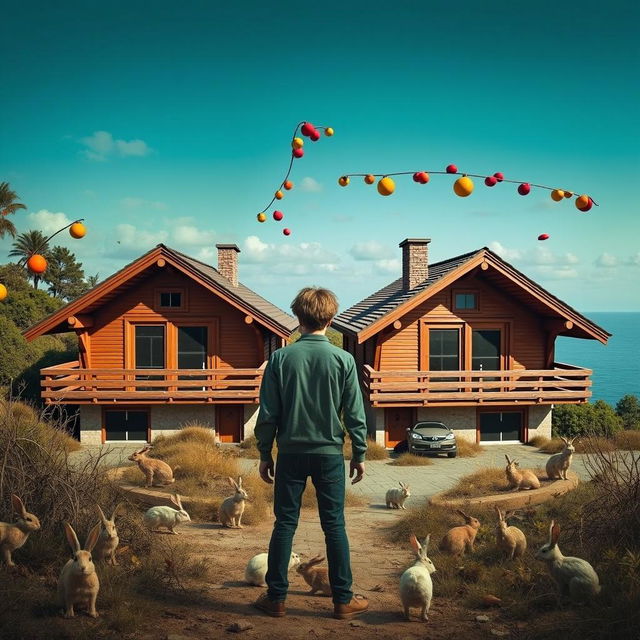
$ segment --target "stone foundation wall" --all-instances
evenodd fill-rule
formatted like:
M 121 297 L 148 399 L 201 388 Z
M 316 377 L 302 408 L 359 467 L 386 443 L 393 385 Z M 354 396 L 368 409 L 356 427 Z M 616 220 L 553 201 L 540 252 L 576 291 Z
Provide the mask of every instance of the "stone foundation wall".
M 535 405 L 529 407 L 529 440 L 537 436 L 542 436 L 547 438 L 551 438 L 552 426 L 552 407 L 549 405 Z

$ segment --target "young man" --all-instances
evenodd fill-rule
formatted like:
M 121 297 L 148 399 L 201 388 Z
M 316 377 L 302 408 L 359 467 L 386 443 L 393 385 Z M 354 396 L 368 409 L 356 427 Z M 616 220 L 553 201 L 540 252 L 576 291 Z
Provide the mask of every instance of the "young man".
M 274 511 L 276 520 L 269 547 L 268 570 L 266 576 L 268 591 L 254 603 L 256 607 L 274 618 L 284 616 L 288 582 L 288 565 L 307 477 L 311 477 L 316 490 L 321 524 L 324 532 L 335 618 L 348 619 L 368 609 L 367 599 L 353 595 L 349 548 L 344 517 L 345 478 L 343 448 L 345 434 L 341 419 L 353 442 L 350 475 L 354 484 L 363 478 L 367 434 L 364 410 L 354 359 L 349 353 L 332 345 L 324 334 L 338 309 L 337 299 L 331 291 L 320 288 L 306 288 L 301 290 L 290 306 L 299 323 L 300 340 L 272 354 L 265 370 L 260 393 L 260 409 L 255 430 L 260 457 L 260 475 L 265 482 L 272 483 L 274 474 L 272 447 L 275 439 L 279 448 L 275 472 Z

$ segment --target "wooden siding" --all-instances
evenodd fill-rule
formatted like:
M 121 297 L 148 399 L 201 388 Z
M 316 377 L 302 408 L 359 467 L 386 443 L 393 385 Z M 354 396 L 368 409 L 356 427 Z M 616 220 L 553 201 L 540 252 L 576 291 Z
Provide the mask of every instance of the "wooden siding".
M 156 323 L 166 322 L 194 324 L 199 320 L 218 320 L 217 348 L 213 356 L 212 367 L 217 369 L 258 367 L 264 360 L 263 339 L 254 326 L 246 323 L 242 313 L 180 273 L 168 267 L 149 276 L 135 288 L 127 291 L 93 313 L 94 323 L 88 334 L 90 347 L 88 367 L 100 369 L 125 369 L 125 321 Z M 155 310 L 157 289 L 173 288 L 185 290 L 187 302 L 187 311 Z M 167 367 L 176 366 L 168 361 Z
M 448 324 L 473 328 L 474 324 L 486 328 L 493 323 L 498 327 L 508 327 L 508 351 L 504 369 L 543 369 L 547 363 L 547 337 L 540 318 L 522 303 L 502 293 L 479 276 L 470 275 L 457 281 L 454 286 L 446 288 L 402 317 L 400 329 L 391 328 L 378 334 L 379 361 L 375 368 L 382 370 L 417 370 L 428 367 L 421 358 L 421 351 L 426 351 L 420 343 L 424 338 L 421 334 L 420 324 L 444 326 Z M 475 292 L 478 297 L 478 310 L 453 311 L 453 290 Z M 470 368 L 470 347 L 463 344 L 463 368 Z M 359 359 L 360 366 L 366 363 Z

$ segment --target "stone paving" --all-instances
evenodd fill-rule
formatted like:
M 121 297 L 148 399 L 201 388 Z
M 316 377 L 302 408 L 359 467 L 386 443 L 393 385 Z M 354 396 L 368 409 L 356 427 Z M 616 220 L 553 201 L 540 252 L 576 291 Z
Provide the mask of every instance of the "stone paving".
M 453 486 L 461 476 L 467 475 L 478 469 L 486 467 L 505 467 L 505 454 L 520 461 L 520 466 L 524 468 L 544 467 L 549 456 L 538 452 L 535 448 L 519 444 L 491 445 L 485 447 L 485 451 L 475 458 L 461 458 L 431 457 L 432 464 L 427 466 L 405 467 L 390 466 L 389 461 L 371 461 L 366 463 L 366 475 L 360 483 L 349 487 L 351 491 L 366 498 L 373 507 L 384 505 L 384 499 L 387 489 L 398 486 L 398 482 L 402 481 L 410 485 L 411 495 L 410 503 L 429 497 Z M 111 444 L 101 446 L 87 446 L 73 455 L 80 456 L 83 452 L 95 454 L 102 449 L 105 454 L 105 463 L 112 467 L 131 463 L 125 458 L 140 445 Z M 572 470 L 582 479 L 587 479 L 588 475 L 584 463 L 582 455 L 576 454 L 573 458 Z M 258 461 L 241 458 L 239 460 L 244 473 L 257 469 Z M 348 462 L 345 462 L 345 471 L 348 472 Z

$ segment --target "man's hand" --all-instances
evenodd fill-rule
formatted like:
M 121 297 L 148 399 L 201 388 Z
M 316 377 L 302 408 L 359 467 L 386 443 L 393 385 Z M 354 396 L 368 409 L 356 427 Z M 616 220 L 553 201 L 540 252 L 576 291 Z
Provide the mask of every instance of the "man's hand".
M 264 482 L 269 484 L 273 484 L 274 472 L 274 464 L 272 460 L 267 462 L 261 461 L 259 465 L 259 472 L 260 476 Z
M 350 468 L 349 477 L 352 478 L 351 484 L 355 484 L 363 479 L 365 471 L 365 466 L 364 462 L 354 462 L 352 459 L 350 462 Z

